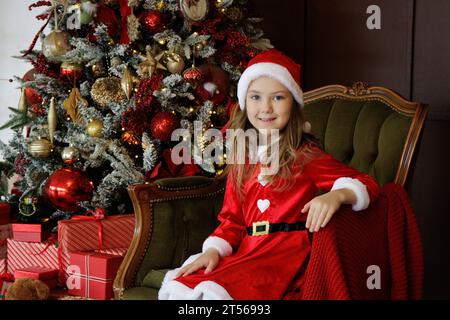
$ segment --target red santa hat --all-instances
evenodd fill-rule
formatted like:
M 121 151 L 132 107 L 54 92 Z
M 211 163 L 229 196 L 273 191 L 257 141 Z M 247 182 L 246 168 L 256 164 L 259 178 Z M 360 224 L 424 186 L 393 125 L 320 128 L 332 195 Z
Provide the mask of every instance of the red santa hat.
M 302 108 L 304 107 L 303 94 L 300 83 L 300 72 L 301 66 L 280 51 L 275 49 L 271 49 L 260 53 L 250 60 L 246 68 L 239 79 L 237 91 L 238 99 L 241 110 L 245 109 L 247 91 L 251 82 L 262 76 L 266 76 L 275 79 L 285 86 L 291 93 L 294 99 L 300 106 Z M 306 132 L 310 132 L 311 126 L 309 122 L 305 122 L 302 129 Z
M 260 53 L 250 60 L 238 83 L 238 88 L 237 93 L 240 107 L 243 111 L 245 107 L 246 96 L 248 88 L 251 82 L 262 76 L 266 76 L 275 79 L 284 85 L 291 93 L 296 101 L 303 107 L 303 93 L 300 84 L 300 65 L 296 63 L 290 58 L 274 48 Z

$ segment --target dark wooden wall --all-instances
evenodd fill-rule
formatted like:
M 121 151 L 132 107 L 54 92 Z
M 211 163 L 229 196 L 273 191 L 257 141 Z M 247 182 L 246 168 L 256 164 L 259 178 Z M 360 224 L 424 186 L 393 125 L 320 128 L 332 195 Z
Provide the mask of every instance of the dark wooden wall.
M 422 102 L 429 105 L 429 113 L 406 186 L 412 202 L 422 234 L 425 256 L 425 299 L 450 299 L 450 207 L 447 202 L 450 198 L 450 150 L 448 140 L 450 133 L 450 2 L 446 0 L 281 0 L 254 0 L 259 13 L 265 20 L 262 27 L 275 46 L 297 60 L 303 67 L 303 87 L 305 91 L 329 84 L 351 85 L 354 81 L 361 80 L 373 85 L 385 86 L 396 91 L 408 99 Z M 381 30 L 367 30 L 367 6 L 377 4 L 381 9 Z

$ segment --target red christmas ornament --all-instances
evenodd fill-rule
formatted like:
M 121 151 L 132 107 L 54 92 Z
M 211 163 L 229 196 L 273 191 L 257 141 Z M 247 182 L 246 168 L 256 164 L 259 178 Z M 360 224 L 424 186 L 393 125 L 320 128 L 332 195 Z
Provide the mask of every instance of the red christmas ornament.
M 79 80 L 83 74 L 83 66 L 79 64 L 66 62 L 63 62 L 60 67 L 60 75 L 66 79 L 70 81 Z
M 165 23 L 163 15 L 159 11 L 151 10 L 150 11 L 146 11 L 141 13 L 139 16 L 139 21 L 141 25 L 145 31 L 154 34 L 160 32 L 161 32 L 166 28 Z
M 160 112 L 154 116 L 151 122 L 151 132 L 154 137 L 162 141 L 170 141 L 172 132 L 180 126 L 180 120 L 173 113 L 169 112 Z
M 85 172 L 74 168 L 64 168 L 54 171 L 46 183 L 44 189 L 44 193 L 48 198 L 51 204 L 56 208 L 62 211 L 70 212 L 74 212 L 78 210 L 77 202 L 82 201 L 88 201 L 92 198 L 94 187 L 93 181 L 89 178 Z
M 202 80 L 204 76 L 200 69 L 194 66 L 190 67 L 192 68 L 186 69 L 183 73 L 183 78 L 187 81 L 191 83 L 195 88 L 196 86 L 196 84 Z
M 28 87 L 25 90 L 26 99 L 28 103 L 28 105 L 41 104 L 42 102 L 42 97 L 37 93 L 35 89 Z M 23 77 L 24 82 L 25 81 L 34 81 L 35 79 L 35 75 L 36 71 L 34 68 L 25 73 Z

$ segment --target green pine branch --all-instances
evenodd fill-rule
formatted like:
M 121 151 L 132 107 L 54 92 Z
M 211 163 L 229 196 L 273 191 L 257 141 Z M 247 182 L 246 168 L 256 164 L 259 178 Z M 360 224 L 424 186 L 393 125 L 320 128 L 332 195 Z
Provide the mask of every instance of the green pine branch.
M 27 115 L 29 114 L 25 111 L 20 111 L 16 108 L 8 107 L 8 109 L 14 113 L 13 117 L 10 120 L 0 127 L 0 130 L 7 129 L 5 128 L 10 128 L 14 130 L 25 126 L 30 123 L 31 123 L 32 119 Z

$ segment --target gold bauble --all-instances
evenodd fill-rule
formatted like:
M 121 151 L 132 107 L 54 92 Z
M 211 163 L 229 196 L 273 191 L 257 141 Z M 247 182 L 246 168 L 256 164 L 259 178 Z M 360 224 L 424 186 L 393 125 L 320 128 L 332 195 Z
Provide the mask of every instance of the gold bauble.
M 107 73 L 104 64 L 101 62 L 97 62 L 91 66 L 91 69 L 93 76 L 97 78 L 106 76 Z
M 76 148 L 72 146 L 68 146 L 63 149 L 61 153 L 61 157 L 64 163 L 71 165 L 72 164 L 78 161 L 79 161 L 80 155 L 80 151 Z
M 53 145 L 54 136 L 55 130 L 56 132 L 57 122 L 57 116 L 55 104 L 55 99 L 53 96 L 51 99 L 50 105 L 48 110 L 48 114 L 47 118 L 48 122 L 48 129 L 50 140 L 50 141 Z
M 59 30 L 54 30 L 44 38 L 42 46 L 42 51 L 44 55 L 48 60 L 53 61 L 60 61 L 62 56 L 71 50 L 72 48 L 69 41 L 70 37 L 69 33 Z
M 91 89 L 91 97 L 100 107 L 105 108 L 112 102 L 121 103 L 127 99 L 125 92 L 121 89 L 121 80 L 116 77 L 108 77 L 104 78 L 100 78 L 96 80 Z
M 194 54 L 197 56 L 199 56 L 200 53 L 204 48 L 207 44 L 207 42 L 206 41 L 202 41 L 197 43 L 194 45 Z
M 46 139 L 38 139 L 33 141 L 29 144 L 28 149 L 29 152 L 33 157 L 44 158 L 48 157 L 51 154 L 52 150 L 52 145 L 50 141 Z
M 166 5 L 164 1 L 162 0 L 161 0 L 157 2 L 155 6 L 156 10 L 161 11 L 165 9 L 166 7 Z
M 166 66 L 170 73 L 175 74 L 181 74 L 183 71 L 185 67 L 185 63 L 182 57 L 179 55 L 175 53 L 171 53 L 167 55 L 166 60 Z
M 86 132 L 89 136 L 94 137 L 102 137 L 103 135 L 103 123 L 102 121 L 97 119 L 94 119 L 90 121 L 86 127 Z

